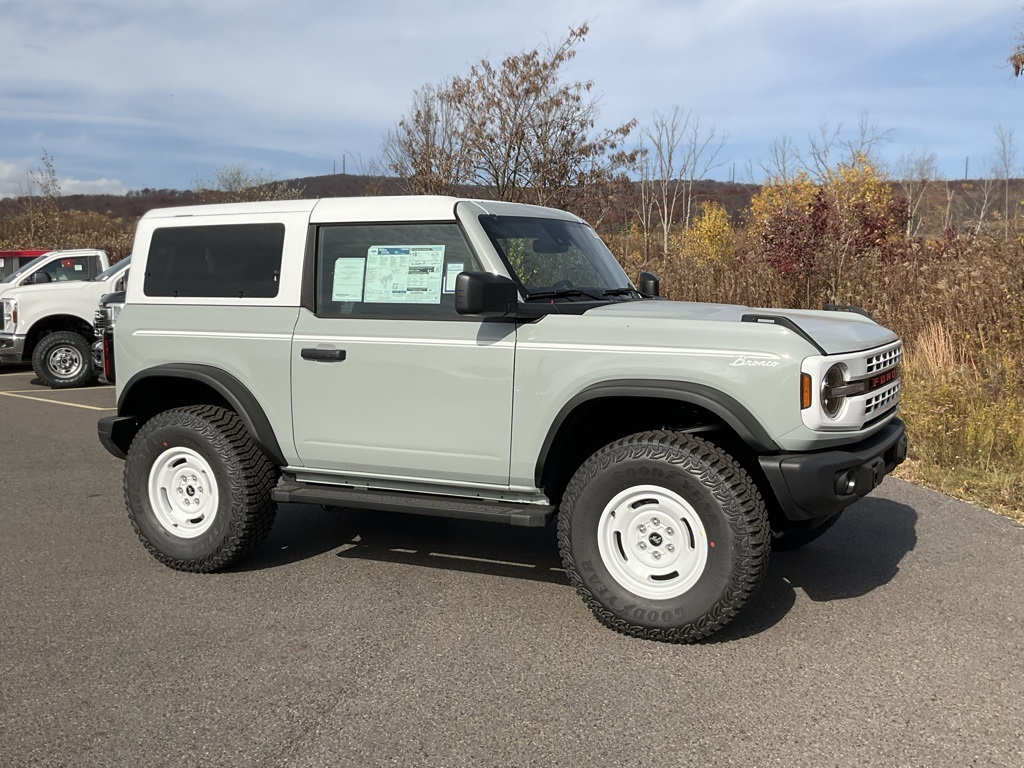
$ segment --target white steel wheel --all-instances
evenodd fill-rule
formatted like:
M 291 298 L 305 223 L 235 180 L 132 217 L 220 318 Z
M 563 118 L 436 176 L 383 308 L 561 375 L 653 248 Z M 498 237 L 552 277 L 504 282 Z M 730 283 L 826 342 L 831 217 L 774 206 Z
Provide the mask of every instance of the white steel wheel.
M 620 586 L 639 596 L 651 599 L 670 599 L 686 593 L 703 575 L 708 559 L 708 541 L 704 526 L 692 505 L 678 494 L 666 488 L 653 485 L 642 485 L 625 489 L 610 500 L 601 513 L 598 525 L 598 546 L 601 558 L 610 575 Z
M 188 539 L 200 536 L 208 530 L 215 520 L 219 501 L 218 489 L 212 467 L 200 454 L 189 448 L 177 446 L 167 449 L 155 459 L 149 474 L 148 487 L 149 501 L 157 521 L 163 529 L 174 536 Z

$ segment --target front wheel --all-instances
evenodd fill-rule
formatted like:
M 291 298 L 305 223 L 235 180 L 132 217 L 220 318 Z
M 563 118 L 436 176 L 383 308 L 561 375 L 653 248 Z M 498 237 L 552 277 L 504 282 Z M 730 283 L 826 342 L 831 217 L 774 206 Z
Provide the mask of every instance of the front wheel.
M 600 622 L 627 635 L 669 642 L 695 642 L 728 624 L 759 584 L 771 547 L 766 507 L 752 479 L 726 452 L 703 439 L 684 433 L 653 431 L 630 436 L 599 450 L 579 468 L 564 495 L 557 522 L 561 558 L 575 588 Z
M 141 428 L 128 450 L 124 472 L 124 492 L 129 517 L 139 538 L 153 556 L 173 569 L 207 573 L 224 568 L 251 554 L 268 535 L 277 512 L 271 494 L 279 473 L 255 444 L 239 416 L 231 410 L 205 404 L 169 410 L 156 415 Z
M 80 334 L 72 331 L 58 331 L 45 336 L 37 343 L 32 356 L 32 363 L 35 374 L 46 386 L 56 389 L 81 387 L 91 382 L 98 375 L 93 363 L 90 342 Z

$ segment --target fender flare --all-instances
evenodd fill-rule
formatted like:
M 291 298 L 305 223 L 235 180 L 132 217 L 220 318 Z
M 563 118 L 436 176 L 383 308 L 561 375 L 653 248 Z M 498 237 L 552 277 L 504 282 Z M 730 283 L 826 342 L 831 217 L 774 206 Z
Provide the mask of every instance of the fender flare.
M 638 379 L 634 380 L 614 380 L 592 385 L 584 389 L 571 398 L 559 411 L 551 425 L 543 443 L 535 467 L 535 481 L 538 487 L 542 487 L 543 471 L 555 439 L 568 416 L 580 405 L 591 400 L 609 397 L 635 397 L 673 400 L 698 406 L 714 414 L 724 422 L 748 445 L 759 454 L 779 453 L 780 448 L 753 415 L 734 398 L 709 386 L 686 382 Z
M 186 363 L 173 363 L 160 365 L 137 372 L 125 385 L 119 396 L 117 406 L 118 417 L 133 417 L 129 409 L 133 390 L 148 379 L 184 379 L 202 383 L 218 393 L 240 417 L 258 446 L 275 465 L 283 466 L 287 465 L 272 426 L 263 408 L 257 399 L 242 382 L 233 375 L 221 369 L 209 365 Z

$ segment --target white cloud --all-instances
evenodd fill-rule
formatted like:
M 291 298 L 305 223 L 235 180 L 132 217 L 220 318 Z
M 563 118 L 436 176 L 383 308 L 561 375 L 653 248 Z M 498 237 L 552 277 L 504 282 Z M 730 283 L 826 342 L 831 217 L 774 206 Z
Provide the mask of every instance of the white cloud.
M 60 178 L 62 194 L 66 195 L 77 194 L 91 195 L 100 194 L 123 195 L 127 190 L 125 186 L 120 180 L 105 178 L 90 180 L 83 180 L 71 178 Z
M 9 197 L 14 197 L 26 194 L 30 187 L 29 178 L 29 171 L 26 167 L 0 160 L 0 198 Z
M 37 192 L 38 188 L 33 182 L 34 170 L 25 166 L 0 160 L 0 198 L 25 196 Z M 123 195 L 128 190 L 120 179 L 104 178 L 88 180 L 57 176 L 63 195 L 80 194 L 104 194 Z

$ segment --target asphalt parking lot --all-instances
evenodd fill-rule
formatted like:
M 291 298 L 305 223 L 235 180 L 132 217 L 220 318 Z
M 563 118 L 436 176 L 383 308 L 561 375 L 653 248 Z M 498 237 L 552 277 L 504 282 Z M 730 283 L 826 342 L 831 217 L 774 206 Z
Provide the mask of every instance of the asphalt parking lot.
M 890 478 L 816 543 L 796 552 L 774 554 L 763 587 L 737 620 L 709 642 L 673 647 L 627 638 L 599 626 L 564 580 L 551 531 L 283 504 L 274 531 L 257 558 L 230 572 L 205 577 L 171 571 L 149 556 L 135 537 L 123 510 L 120 463 L 101 448 L 95 436 L 95 420 L 114 411 L 114 389 L 103 386 L 55 393 L 38 385 L 28 367 L 4 366 L 0 368 L 0 475 L 3 479 L 0 575 L 0 765 L 7 766 L 996 766 L 1024 766 L 1024 528 L 979 508 Z

